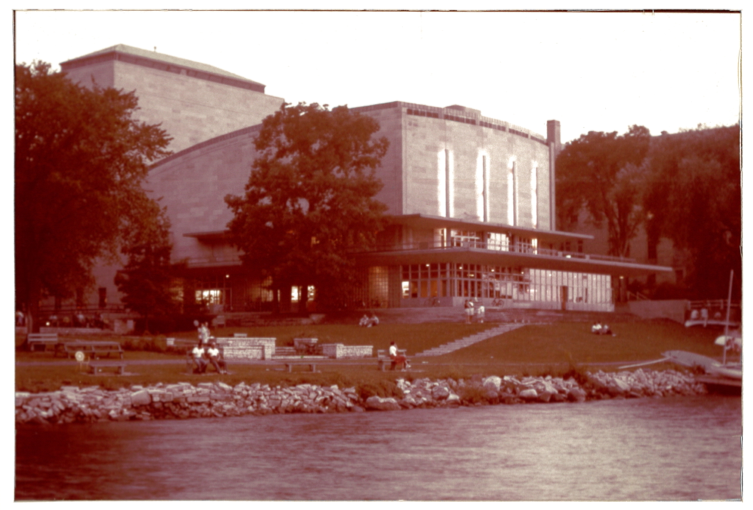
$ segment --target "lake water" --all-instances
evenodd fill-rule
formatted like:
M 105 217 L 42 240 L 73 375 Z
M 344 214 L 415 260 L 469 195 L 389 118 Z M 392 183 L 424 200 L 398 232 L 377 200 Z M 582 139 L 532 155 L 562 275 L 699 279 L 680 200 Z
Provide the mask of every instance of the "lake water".
M 660 500 L 741 499 L 742 423 L 741 398 L 708 396 L 587 402 L 580 404 L 545 404 L 320 415 L 285 415 L 177 421 L 121 422 L 46 427 L 19 426 L 16 435 L 16 500 L 502 500 L 507 501 Z

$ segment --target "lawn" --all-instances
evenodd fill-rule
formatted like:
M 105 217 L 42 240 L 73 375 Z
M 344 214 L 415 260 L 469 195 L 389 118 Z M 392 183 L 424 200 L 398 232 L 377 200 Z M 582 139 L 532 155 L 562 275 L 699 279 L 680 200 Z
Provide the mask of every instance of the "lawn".
M 269 362 L 253 364 L 231 363 L 229 375 L 195 375 L 188 371 L 181 355 L 139 351 L 126 351 L 125 360 L 165 360 L 163 364 L 129 365 L 128 376 L 107 375 L 95 376 L 80 372 L 75 364 L 16 366 L 16 391 L 52 391 L 63 385 L 88 386 L 96 385 L 112 389 L 138 384 L 189 382 L 194 384 L 219 380 L 231 385 L 243 382 L 286 386 L 305 383 L 346 387 L 380 386 L 397 378 L 465 378 L 488 375 L 561 375 L 571 368 L 586 365 L 589 370 L 616 370 L 621 361 L 627 364 L 662 358 L 660 353 L 670 350 L 686 350 L 713 357 L 721 357 L 721 348 L 712 343 L 721 332 L 717 329 L 687 328 L 670 321 L 646 321 L 611 324 L 616 336 L 598 336 L 590 333 L 590 325 L 583 323 L 562 323 L 543 325 L 528 325 L 508 333 L 442 356 L 413 359 L 413 369 L 408 372 L 378 372 L 375 358 L 355 360 L 323 361 L 317 365 L 318 373 L 307 373 L 308 367 L 299 367 L 292 373 L 287 373 L 282 365 Z M 214 336 L 228 336 L 240 331 L 256 337 L 276 337 L 278 345 L 291 344 L 294 337 L 318 337 L 320 343 L 341 343 L 349 345 L 373 345 L 375 349 L 386 349 L 393 340 L 411 355 L 494 326 L 495 324 L 463 324 L 429 323 L 425 324 L 391 324 L 367 329 L 349 325 L 290 326 L 220 329 L 213 332 Z M 37 353 L 17 352 L 17 361 L 53 361 L 52 352 Z M 194 333 L 170 335 L 194 340 Z M 659 369 L 671 366 L 663 364 L 649 367 Z

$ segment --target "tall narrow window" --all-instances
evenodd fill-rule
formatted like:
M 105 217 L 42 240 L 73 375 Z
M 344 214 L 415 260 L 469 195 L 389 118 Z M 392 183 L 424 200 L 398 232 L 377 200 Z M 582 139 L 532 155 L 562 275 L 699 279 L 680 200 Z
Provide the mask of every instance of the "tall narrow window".
M 483 184 L 482 188 L 483 210 L 483 221 L 488 223 L 489 219 L 489 177 L 489 173 L 487 163 L 487 157 L 485 154 L 482 159 L 482 166 Z
M 508 181 L 508 224 L 512 225 L 516 225 L 517 215 L 517 201 L 516 178 L 516 163 L 515 159 L 512 159 L 509 164 Z
M 450 204 L 452 201 L 452 194 L 449 189 L 452 188 L 452 177 L 450 174 L 450 153 L 449 149 L 444 149 L 444 180 L 447 184 L 445 186 L 445 215 L 449 218 L 452 214 Z
M 476 215 L 478 219 L 484 222 L 488 222 L 488 179 L 487 156 L 483 154 L 479 154 L 477 158 L 475 179 Z
M 532 228 L 538 228 L 538 216 L 537 211 L 538 197 L 537 174 L 537 164 L 535 161 L 532 166 L 531 173 L 531 210 Z

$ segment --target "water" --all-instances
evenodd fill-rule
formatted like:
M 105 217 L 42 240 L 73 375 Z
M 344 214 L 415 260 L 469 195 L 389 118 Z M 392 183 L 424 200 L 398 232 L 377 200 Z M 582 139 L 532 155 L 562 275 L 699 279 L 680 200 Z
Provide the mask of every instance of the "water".
M 22 426 L 17 429 L 16 458 L 16 500 L 480 500 L 534 501 L 539 500 L 684 500 L 741 498 L 742 430 L 741 399 L 732 397 L 684 397 L 591 402 L 580 404 L 547 404 L 328 415 L 286 415 L 178 421 L 107 423 L 45 427 Z

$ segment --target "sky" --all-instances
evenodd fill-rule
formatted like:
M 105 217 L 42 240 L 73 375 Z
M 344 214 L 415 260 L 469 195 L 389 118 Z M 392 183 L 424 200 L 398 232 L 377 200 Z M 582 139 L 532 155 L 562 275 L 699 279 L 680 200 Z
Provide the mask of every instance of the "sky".
M 654 134 L 698 127 L 736 124 L 740 117 L 739 63 L 740 49 L 740 17 L 739 13 L 563 12 L 493 12 L 178 11 L 17 11 L 15 19 L 15 59 L 18 64 L 42 59 L 58 69 L 60 63 L 119 43 L 208 64 L 266 85 L 266 93 L 296 104 L 300 101 L 355 107 L 394 101 L 404 101 L 440 107 L 458 104 L 480 110 L 483 115 L 521 126 L 545 136 L 547 120 L 560 120 L 563 144 L 589 131 L 626 132 L 632 124 L 644 125 Z

